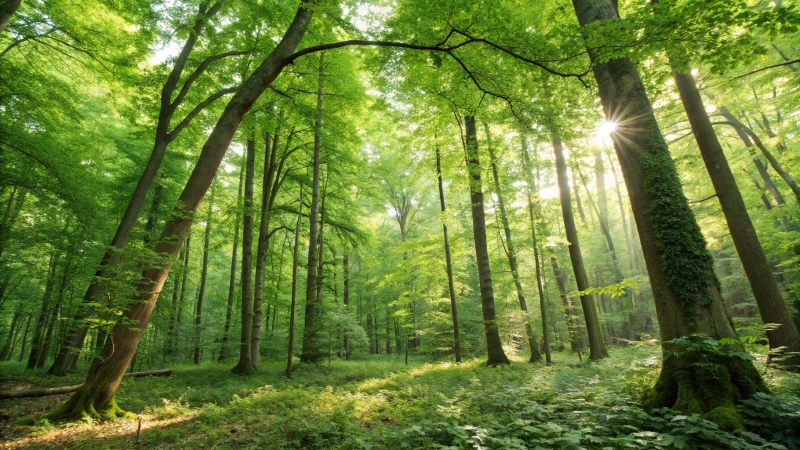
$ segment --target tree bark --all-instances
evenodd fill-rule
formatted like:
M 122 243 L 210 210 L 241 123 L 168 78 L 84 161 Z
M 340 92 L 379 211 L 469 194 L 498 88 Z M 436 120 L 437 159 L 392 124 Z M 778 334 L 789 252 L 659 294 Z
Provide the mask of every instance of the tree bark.
M 500 216 L 505 236 L 507 249 L 506 253 L 521 310 L 522 310 L 525 316 L 525 328 L 530 350 L 530 355 L 529 362 L 537 362 L 541 360 L 542 356 L 539 348 L 538 341 L 535 336 L 530 321 L 530 316 L 520 278 L 517 257 L 517 252 L 512 237 L 509 221 L 506 212 L 497 165 L 497 157 L 492 142 L 488 124 L 484 122 L 484 129 L 486 136 L 495 189 Z
M 719 291 L 719 283 L 714 273 L 713 260 L 706 247 L 706 243 L 681 187 L 680 180 L 636 67 L 627 57 L 594 64 L 593 71 L 607 120 L 617 123 L 616 130 L 611 135 L 629 193 L 653 292 L 665 356 L 658 381 L 645 400 L 645 408 L 670 407 L 683 412 L 701 414 L 724 429 L 743 429 L 743 423 L 734 405 L 736 399 L 746 398 L 756 392 L 768 390 L 751 362 L 733 355 L 687 352 L 687 347 L 705 339 L 737 339 Z M 581 26 L 599 21 L 619 19 L 609 0 L 572 0 Z M 737 351 L 744 350 L 739 344 L 722 347 Z
M 2 33 L 9 23 L 11 18 L 21 4 L 21 0 L 5 0 L 0 6 L 0 33 Z
M 42 300 L 42 304 L 39 315 L 31 342 L 31 351 L 27 362 L 26 369 L 35 369 L 39 360 L 45 337 L 47 327 L 48 313 L 50 310 L 50 304 L 57 266 L 60 259 L 60 253 L 56 250 L 55 256 L 51 255 L 48 270 L 48 276 L 44 294 Z
M 778 324 L 778 327 L 767 331 L 770 349 L 779 355 L 784 352 L 794 352 L 795 356 L 774 359 L 780 365 L 798 370 L 800 366 L 800 336 L 794 326 L 792 318 L 762 247 L 720 143 L 707 113 L 697 86 L 688 68 L 683 70 L 673 66 L 675 82 L 696 140 L 727 222 L 731 237 L 736 248 L 756 301 L 762 321 L 766 324 Z
M 580 353 L 584 347 L 583 340 L 580 331 L 580 327 L 578 321 L 578 314 L 574 306 L 568 296 L 567 283 L 567 272 L 559 267 L 556 257 L 551 254 L 550 259 L 556 281 L 564 308 L 564 311 L 567 322 L 570 337 L 571 351 Z
M 321 130 L 323 114 L 324 66 L 323 54 L 321 54 L 319 64 L 315 131 L 313 161 L 313 174 L 311 190 L 311 202 L 309 216 L 309 243 L 307 267 L 306 299 L 303 338 L 303 344 L 301 354 L 301 360 L 305 362 L 315 362 L 321 358 L 321 353 L 317 346 L 316 338 L 317 332 L 316 316 L 317 312 L 317 290 L 318 277 L 317 268 L 318 262 L 317 247 L 318 229 L 319 225 L 320 169 Z
M 441 158 L 438 144 L 435 148 L 436 158 L 437 177 L 443 232 L 446 261 L 446 268 L 448 280 L 448 287 L 451 309 L 451 315 L 453 322 L 454 347 L 455 361 L 461 363 L 461 350 L 457 306 L 454 285 L 454 281 L 450 246 L 448 233 L 446 208 L 441 168 Z M 395 332 L 397 336 L 397 325 Z
M 243 179 L 245 169 L 244 164 L 240 171 L 235 218 L 233 246 L 232 253 L 227 302 L 225 321 L 218 362 L 225 360 L 228 354 L 228 345 L 233 308 L 235 298 L 237 255 L 239 240 L 241 216 L 242 209 Z
M 484 206 L 484 197 L 481 180 L 481 167 L 479 161 L 479 153 L 474 116 L 465 116 L 464 120 L 466 136 L 466 155 L 468 172 L 470 177 L 470 191 L 473 232 L 479 280 L 483 321 L 488 355 L 487 365 L 511 364 L 502 347 L 496 315 L 491 273 L 486 232 L 486 224 Z
M 566 163 L 563 152 L 563 144 L 557 136 L 553 135 L 553 146 L 555 155 L 556 171 L 560 195 L 560 200 L 565 231 L 568 243 L 568 249 L 578 290 L 582 292 L 590 288 L 584 265 L 576 228 L 570 195 L 570 185 L 568 180 Z M 581 295 L 580 299 L 585 319 L 591 360 L 599 360 L 608 356 L 603 340 L 602 330 L 594 300 L 591 295 Z
M 350 336 L 349 331 L 350 309 L 350 292 L 349 285 L 350 277 L 349 256 L 346 250 L 343 256 L 343 304 L 348 315 L 348 324 L 344 331 L 344 338 L 345 358 L 348 362 L 351 358 Z
M 205 227 L 203 251 L 203 257 L 200 286 L 196 305 L 194 323 L 194 364 L 200 364 L 201 350 L 200 343 L 201 337 L 202 311 L 206 288 L 208 269 L 210 240 L 211 232 L 211 225 L 213 209 L 214 191 L 214 187 L 212 186 L 210 195 L 208 200 L 208 208 Z
M 295 320 L 297 284 L 298 260 L 298 255 L 300 232 L 302 217 L 303 193 L 303 187 L 301 184 L 300 188 L 298 213 L 294 235 L 294 241 L 292 257 L 292 284 L 291 293 L 290 316 L 289 326 L 288 349 L 288 357 L 286 373 L 287 380 L 291 378 L 295 335 Z
M 47 416 L 52 420 L 63 418 L 79 418 L 89 415 L 101 415 L 115 417 L 124 414 L 115 404 L 114 394 L 139 342 L 170 268 L 169 259 L 176 256 L 180 247 L 180 243 L 189 231 L 193 214 L 207 191 L 242 119 L 252 106 L 255 101 L 282 71 L 285 59 L 292 54 L 305 33 L 312 15 L 312 10 L 301 6 L 281 41 L 244 83 L 228 104 L 213 129 L 201 152 L 199 159 L 161 235 L 154 252 L 167 255 L 164 265 L 146 269 L 131 306 L 124 314 L 124 318 L 131 322 L 117 324 L 114 329 L 113 339 L 104 348 L 102 362 L 98 362 L 89 373 L 86 384 L 63 405 Z M 128 323 L 133 324 L 135 328 L 130 328 Z
M 253 287 L 252 272 L 253 218 L 254 169 L 255 159 L 255 143 L 253 137 L 247 139 L 246 148 L 246 161 L 245 170 L 243 226 L 242 241 L 242 258 L 241 281 L 242 300 L 241 307 L 241 327 L 239 360 L 236 366 L 232 369 L 233 373 L 244 375 L 253 372 L 255 368 L 252 363 L 251 354 L 251 349 L 253 322 Z

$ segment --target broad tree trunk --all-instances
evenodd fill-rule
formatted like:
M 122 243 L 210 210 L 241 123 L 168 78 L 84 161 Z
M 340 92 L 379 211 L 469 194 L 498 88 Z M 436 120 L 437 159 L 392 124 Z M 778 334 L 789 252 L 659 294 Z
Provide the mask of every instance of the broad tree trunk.
M 470 181 L 471 212 L 473 225 L 473 231 L 481 297 L 482 314 L 488 355 L 487 364 L 491 366 L 510 363 L 502 347 L 496 315 L 486 231 L 484 199 L 481 180 L 481 169 L 479 161 L 479 153 L 474 116 L 465 116 L 466 147 L 467 165 Z
M 242 239 L 242 258 L 241 281 L 242 300 L 241 307 L 241 327 L 239 360 L 236 366 L 232 369 L 233 373 L 244 375 L 253 372 L 255 368 L 252 363 L 251 354 L 251 348 L 253 321 L 252 247 L 253 241 L 253 202 L 254 180 L 255 146 L 254 138 L 247 139 L 246 148 L 246 156 L 244 194 L 243 228 Z
M 240 172 L 236 207 L 233 244 L 227 303 L 225 320 L 218 361 L 221 362 L 227 357 L 229 349 L 228 345 L 233 308 L 235 297 L 237 258 L 237 254 L 239 239 L 242 207 L 243 181 L 245 167 L 243 166 Z
M 303 191 L 303 187 L 301 184 L 300 188 L 298 212 L 294 236 L 294 242 L 292 256 L 292 282 L 289 326 L 288 347 L 288 356 L 286 374 L 287 379 L 291 379 L 295 334 L 295 316 L 296 310 L 298 259 L 298 252 L 299 246 L 300 230 L 302 219 Z
M 293 53 L 306 31 L 312 15 L 311 10 L 301 6 L 284 36 L 275 48 L 242 85 L 226 107 L 204 145 L 197 163 L 154 249 L 156 253 L 165 254 L 167 263 L 162 266 L 149 268 L 143 272 L 143 280 L 137 288 L 137 292 L 129 309 L 123 315 L 127 323 L 120 323 L 115 326 L 112 341 L 114 345 L 107 344 L 103 351 L 103 359 L 90 371 L 84 386 L 63 405 L 48 415 L 50 420 L 62 418 L 78 418 L 90 415 L 118 416 L 122 413 L 114 400 L 114 394 L 139 342 L 170 268 L 169 260 L 177 255 L 182 241 L 189 230 L 193 215 L 209 187 L 239 124 L 255 101 L 282 71 L 286 58 Z
M 199 104 L 181 123 L 172 128 L 171 123 L 174 114 L 181 104 L 193 82 L 202 72 L 196 72 L 185 81 L 177 96 L 173 97 L 191 53 L 200 35 L 209 19 L 218 13 L 222 6 L 222 1 L 218 0 L 209 8 L 209 1 L 203 1 L 199 7 L 198 16 L 181 51 L 177 57 L 170 73 L 161 90 L 159 115 L 157 121 L 154 142 L 150 157 L 129 201 L 110 245 L 103 256 L 95 274 L 72 321 L 72 328 L 68 333 L 56 359 L 48 372 L 57 375 L 64 375 L 82 347 L 89 328 L 86 318 L 94 314 L 93 304 L 100 302 L 103 294 L 102 280 L 108 277 L 109 273 L 108 269 L 119 263 L 118 253 L 126 244 L 139 216 L 147 195 L 153 184 L 160 169 L 167 147 L 196 115 L 206 106 L 226 93 L 234 92 L 229 89 L 220 91 Z
M 20 5 L 22 0 L 4 0 L 2 4 L 0 4 L 0 33 L 2 33 L 9 23 L 11 18 Z
M 451 314 L 453 322 L 454 347 L 454 351 L 456 362 L 461 362 L 461 350 L 457 306 L 456 301 L 452 263 L 450 246 L 448 233 L 446 209 L 441 168 L 441 158 L 438 144 L 435 148 L 436 158 L 437 177 L 443 232 L 445 253 L 446 259 L 446 268 L 448 280 L 448 289 L 451 307 Z M 395 333 L 397 336 L 397 325 L 395 325 Z M 400 349 L 398 345 L 398 353 Z
M 701 334 L 714 339 L 736 339 L 737 335 L 731 324 L 719 291 L 719 283 L 714 273 L 712 257 L 682 189 L 676 168 L 660 130 L 636 66 L 626 57 L 594 64 L 593 70 L 607 119 L 618 124 L 612 137 L 631 201 L 654 297 L 665 356 L 660 377 L 644 403 L 647 408 L 670 407 L 680 411 L 702 414 L 725 429 L 743 429 L 743 423 L 735 408 L 734 401 L 768 389 L 753 364 L 741 358 L 718 353 L 686 351 L 689 341 L 695 345 L 707 338 L 696 339 L 693 335 Z M 619 19 L 609 0 L 572 0 L 582 27 L 598 21 Z M 732 350 L 743 351 L 741 345 L 728 345 Z
M 696 140 L 727 222 L 730 233 L 748 279 L 758 307 L 762 321 L 766 324 L 778 324 L 778 327 L 767 331 L 770 349 L 777 352 L 778 357 L 782 352 L 795 352 L 795 356 L 775 359 L 779 365 L 800 369 L 800 336 L 794 326 L 792 318 L 762 247 L 722 148 L 706 110 L 696 84 L 688 68 L 682 69 L 675 67 L 675 82 Z
M 486 135 L 495 189 L 501 220 L 506 240 L 506 252 L 520 307 L 525 316 L 525 328 L 530 349 L 530 355 L 529 362 L 535 362 L 540 361 L 542 357 L 537 340 L 533 332 L 527 305 L 519 274 L 516 248 L 513 241 L 509 221 L 506 212 L 497 165 L 497 159 L 492 142 L 488 124 L 484 122 L 484 130 Z
M 570 195 L 570 185 L 568 180 L 566 163 L 563 152 L 563 144 L 557 136 L 553 135 L 553 146 L 555 155 L 556 171 L 560 195 L 560 200 L 566 237 L 569 243 L 568 248 L 578 290 L 582 292 L 590 288 L 584 265 L 576 228 Z M 594 300 L 591 295 L 581 295 L 580 298 L 586 324 L 590 352 L 589 359 L 598 360 L 608 356 L 603 340 L 602 330 Z
M 214 194 L 214 188 L 212 185 L 211 194 L 208 200 L 208 208 L 205 227 L 203 251 L 203 257 L 200 286 L 196 305 L 194 323 L 194 364 L 199 364 L 201 356 L 200 340 L 201 338 L 202 310 L 205 295 L 208 270 L 209 253 Z
M 322 53 L 319 60 L 318 78 L 317 101 L 313 161 L 313 174 L 311 190 L 311 202 L 309 216 L 309 244 L 307 264 L 306 302 L 301 360 L 311 362 L 319 360 L 323 356 L 317 347 L 316 336 L 318 331 L 316 321 L 318 302 L 317 289 L 318 278 L 317 267 L 318 263 L 317 244 L 319 222 L 320 170 L 321 131 L 323 110 L 324 72 L 324 59 Z

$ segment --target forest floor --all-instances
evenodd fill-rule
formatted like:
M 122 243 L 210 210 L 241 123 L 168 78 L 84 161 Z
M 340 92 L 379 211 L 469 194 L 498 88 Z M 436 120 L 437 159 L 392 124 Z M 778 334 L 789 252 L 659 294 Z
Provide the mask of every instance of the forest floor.
M 441 449 L 616 448 L 783 448 L 768 440 L 793 448 L 791 432 L 775 437 L 752 429 L 734 436 L 695 416 L 687 417 L 667 410 L 648 415 L 637 406 L 637 398 L 656 378 L 660 363 L 659 346 L 611 348 L 611 358 L 596 363 L 580 362 L 568 352 L 554 354 L 555 365 L 529 364 L 518 358 L 508 367 L 488 368 L 477 358 L 460 364 L 414 360 L 407 366 L 400 356 L 379 356 L 349 362 L 337 360 L 315 366 L 298 363 L 290 382 L 283 375 L 283 362 L 266 361 L 257 375 L 242 377 L 229 374 L 231 363 L 171 366 L 175 373 L 168 377 L 124 380 L 116 396 L 120 406 L 141 418 L 141 430 L 136 447 L 138 419 L 101 423 L 52 424 L 37 417 L 66 399 L 68 395 L 0 401 L 0 448 L 126 448 L 169 449 L 220 448 L 297 449 L 368 449 L 437 448 Z M 56 378 L 23 371 L 21 365 L 6 363 L 0 366 L 0 390 L 81 383 L 80 375 Z M 766 368 L 762 357 L 755 361 L 776 395 L 788 402 L 787 411 L 797 408 L 800 391 L 800 377 Z M 790 421 L 800 417 L 787 412 Z M 761 409 L 777 409 L 768 405 Z

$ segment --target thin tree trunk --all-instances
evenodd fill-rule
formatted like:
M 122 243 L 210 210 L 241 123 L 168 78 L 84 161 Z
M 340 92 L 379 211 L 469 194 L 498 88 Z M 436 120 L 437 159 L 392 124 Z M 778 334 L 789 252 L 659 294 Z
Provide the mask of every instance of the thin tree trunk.
M 228 356 L 228 345 L 233 308 L 235 297 L 236 278 L 237 256 L 240 229 L 242 205 L 243 178 L 245 170 L 244 164 L 240 172 L 236 208 L 233 245 L 231 263 L 226 311 L 225 322 L 218 361 L 221 362 Z
M 212 184 L 211 193 L 208 199 L 208 208 L 204 236 L 203 255 L 203 259 L 199 292 L 196 305 L 194 325 L 194 364 L 199 364 L 201 357 L 201 350 L 200 343 L 201 337 L 202 311 L 206 288 L 208 269 L 210 240 L 211 232 L 211 225 L 213 209 L 214 193 L 214 187 Z
M 19 355 L 18 362 L 22 362 L 25 354 L 26 352 L 26 347 L 29 329 L 32 318 L 33 317 L 29 315 L 26 324 L 25 329 L 23 334 L 23 338 L 21 348 L 20 354 Z
M 2 351 L 0 354 L 0 361 L 5 361 L 9 360 L 11 355 L 12 349 L 12 344 L 14 340 L 15 333 L 18 332 L 18 323 L 21 316 L 21 311 L 19 307 L 18 310 L 14 313 L 11 324 L 9 330 L 7 339 L 5 343 Z
M 584 347 L 583 340 L 580 331 L 578 320 L 578 313 L 568 296 L 567 285 L 567 272 L 559 267 L 556 257 L 551 254 L 550 259 L 556 281 L 564 308 L 564 312 L 567 322 L 570 337 L 571 351 L 580 353 Z
M 553 146 L 555 154 L 556 171 L 560 194 L 560 200 L 565 231 L 568 242 L 568 248 L 578 290 L 583 292 L 590 288 L 583 261 L 570 198 L 570 185 L 567 176 L 566 163 L 563 152 L 563 145 L 560 138 L 553 135 Z M 590 351 L 589 359 L 594 360 L 599 360 L 608 356 L 603 340 L 603 337 L 595 303 L 591 295 L 585 294 L 580 296 L 585 319 Z
M 294 235 L 294 243 L 292 257 L 292 282 L 289 326 L 288 349 L 288 357 L 286 373 L 287 380 L 291 378 L 295 335 L 295 320 L 297 284 L 298 260 L 298 255 L 303 199 L 303 187 L 301 184 L 300 189 L 299 205 L 296 224 Z
M 490 366 L 510 363 L 502 347 L 496 315 L 486 232 L 486 224 L 484 206 L 484 195 L 482 189 L 478 144 L 474 116 L 464 116 L 466 138 L 467 167 L 470 178 L 471 211 L 473 226 L 473 233 L 478 271 L 481 299 L 482 313 L 488 357 L 486 363 Z
M 350 336 L 349 328 L 350 318 L 350 294 L 349 285 L 350 277 L 349 256 L 346 249 L 342 259 L 343 269 L 343 304 L 347 313 L 348 321 L 344 331 L 344 338 L 345 358 L 347 362 L 351 359 Z
M 311 190 L 311 202 L 309 216 L 310 220 L 309 229 L 309 247 L 308 252 L 305 314 L 301 360 L 311 362 L 317 361 L 321 356 L 316 340 L 317 330 L 316 317 L 318 313 L 317 308 L 317 287 L 318 279 L 317 266 L 318 262 L 317 245 L 319 218 L 319 203 L 321 130 L 323 116 L 324 62 L 323 54 L 321 54 L 319 62 L 316 116 L 313 161 L 313 174 Z
M 443 232 L 446 261 L 446 268 L 448 280 L 448 289 L 451 307 L 451 313 L 453 324 L 454 347 L 455 361 L 461 363 L 461 349 L 457 307 L 454 283 L 451 254 L 448 232 L 446 208 L 441 168 L 441 159 L 438 144 L 435 148 L 436 156 L 437 177 Z M 395 332 L 397 336 L 397 326 L 395 326 Z
M 48 315 L 53 286 L 55 279 L 55 274 L 60 258 L 60 254 L 56 251 L 55 257 L 51 255 L 48 270 L 48 276 L 44 294 L 42 300 L 42 304 L 31 343 L 31 350 L 27 364 L 26 369 L 35 369 L 40 357 L 48 321 Z
M 254 180 L 255 146 L 254 138 L 249 137 L 246 144 L 246 165 L 244 189 L 244 208 L 243 219 L 242 252 L 241 287 L 242 293 L 240 351 L 238 364 L 232 369 L 233 373 L 244 375 L 253 372 L 255 368 L 252 363 L 251 350 L 253 319 L 252 247 L 253 243 L 253 202 Z

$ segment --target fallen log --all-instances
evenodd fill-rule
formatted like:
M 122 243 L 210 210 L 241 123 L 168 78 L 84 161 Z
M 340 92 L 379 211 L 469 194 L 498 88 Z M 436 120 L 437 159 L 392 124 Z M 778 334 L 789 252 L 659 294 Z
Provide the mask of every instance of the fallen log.
M 33 389 L 17 391 L 0 391 L 0 399 L 10 399 L 47 396 L 69 393 L 79 390 L 84 384 L 76 385 L 58 387 Z M 139 372 L 128 373 L 123 376 L 137 378 L 152 376 L 169 376 L 175 372 L 170 369 L 155 370 Z

